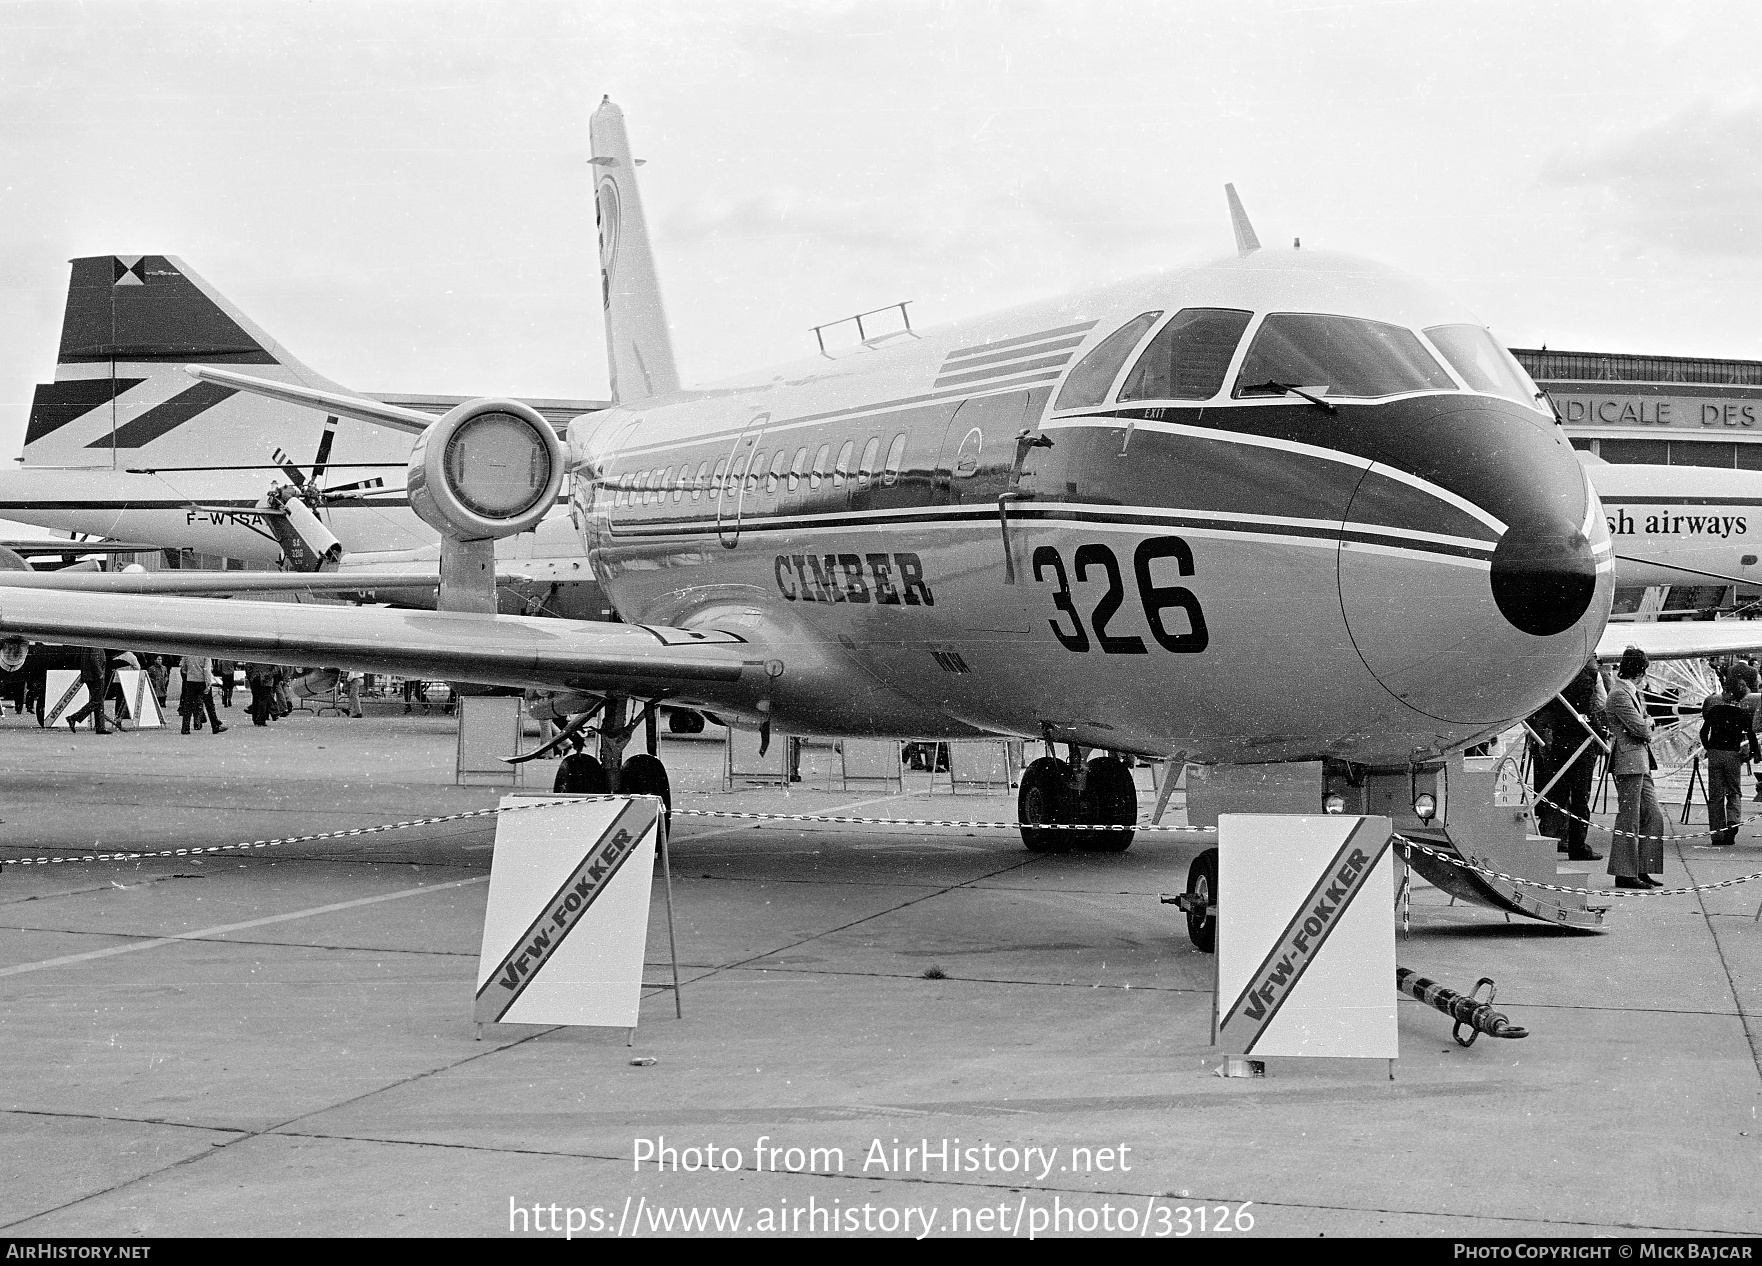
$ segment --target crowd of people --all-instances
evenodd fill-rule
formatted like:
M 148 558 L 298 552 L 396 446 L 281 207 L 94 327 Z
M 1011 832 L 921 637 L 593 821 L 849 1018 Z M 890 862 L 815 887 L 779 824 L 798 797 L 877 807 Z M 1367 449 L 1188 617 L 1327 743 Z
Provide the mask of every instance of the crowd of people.
M 132 721 L 135 703 L 126 699 L 118 673 L 131 670 L 144 673 L 162 715 L 175 703 L 182 735 L 206 731 L 217 736 L 229 728 L 218 713 L 231 708 L 241 680 L 250 693 L 247 709 L 254 725 L 263 727 L 296 711 L 296 695 L 357 718 L 364 717 L 363 699 L 374 692 L 375 675 L 192 656 L 148 655 L 89 648 L 78 651 L 79 684 L 54 706 L 70 709 L 77 690 L 85 696 L 83 706 L 59 715 L 73 733 L 89 721 L 93 733 L 106 735 Z M 19 713 L 35 713 L 40 725 L 46 723 L 46 668 L 40 667 L 12 678 L 6 690 Z M 429 711 L 428 683 L 411 679 L 401 683 L 405 712 Z M 444 705 L 449 715 L 453 710 L 452 691 L 447 688 Z
M 1603 860 L 1587 841 L 1592 785 L 1600 756 L 1607 756 L 1607 775 L 1616 785 L 1617 808 L 1607 868 L 1618 888 L 1641 889 L 1661 887 L 1665 828 L 1653 776 L 1659 765 L 1651 746 L 1659 718 L 1643 687 L 1651 662 L 1640 648 L 1628 647 L 1612 679 L 1593 660 L 1527 724 L 1535 738 L 1533 773 L 1539 830 L 1557 839 L 1559 850 L 1573 860 Z M 1703 754 L 1712 847 L 1732 847 L 1737 841 L 1744 799 L 1743 764 L 1750 763 L 1755 773 L 1755 800 L 1762 803 L 1762 748 L 1756 730 L 1762 683 L 1754 660 L 1730 659 L 1710 664 L 1721 687 L 1701 703 L 1698 739 Z

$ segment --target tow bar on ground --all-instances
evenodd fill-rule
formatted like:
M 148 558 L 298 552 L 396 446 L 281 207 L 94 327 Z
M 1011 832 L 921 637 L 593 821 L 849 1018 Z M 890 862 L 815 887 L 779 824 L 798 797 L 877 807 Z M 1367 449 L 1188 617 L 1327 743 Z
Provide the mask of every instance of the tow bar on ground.
M 1500 1038 L 1515 1039 L 1528 1037 L 1528 1029 L 1510 1024 L 1506 1015 L 1490 1006 L 1497 990 L 1492 978 L 1481 977 L 1470 994 L 1465 995 L 1436 983 L 1410 970 L 1396 966 L 1396 988 L 1456 1020 L 1451 1036 L 1462 1047 L 1470 1047 L 1481 1033 Z M 1484 998 L 1479 996 L 1483 987 L 1487 990 Z M 1466 1040 L 1462 1035 L 1465 1028 L 1469 1031 Z

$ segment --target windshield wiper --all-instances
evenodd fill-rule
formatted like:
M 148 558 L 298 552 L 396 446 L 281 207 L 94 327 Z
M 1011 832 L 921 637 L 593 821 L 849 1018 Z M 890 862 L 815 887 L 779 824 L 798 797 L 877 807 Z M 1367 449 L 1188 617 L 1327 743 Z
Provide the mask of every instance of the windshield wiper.
M 1300 387 L 1275 380 L 1270 380 L 1249 389 L 1255 391 L 1276 391 L 1282 394 L 1295 394 L 1330 413 L 1337 413 L 1337 406 L 1330 402 Z

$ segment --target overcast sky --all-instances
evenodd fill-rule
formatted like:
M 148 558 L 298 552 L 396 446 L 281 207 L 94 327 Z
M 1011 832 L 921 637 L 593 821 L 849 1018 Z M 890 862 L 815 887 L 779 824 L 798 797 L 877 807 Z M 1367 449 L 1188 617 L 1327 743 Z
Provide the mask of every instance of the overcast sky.
M 1348 249 L 1413 270 L 1460 296 L 1511 345 L 1761 359 L 1762 7 L 1749 3 L 1112 3 L 782 3 L 123 3 L 43 1 L 0 5 L 0 450 L 17 454 L 33 384 L 52 378 L 70 256 L 117 253 L 178 254 L 313 368 L 360 390 L 593 397 L 606 393 L 587 145 L 587 116 L 605 93 L 626 110 L 684 380 L 702 381 L 811 352 L 810 325 L 906 298 L 924 326 L 1092 283 L 1227 254 L 1232 244 L 1221 184 L 1234 180 L 1264 243 Z

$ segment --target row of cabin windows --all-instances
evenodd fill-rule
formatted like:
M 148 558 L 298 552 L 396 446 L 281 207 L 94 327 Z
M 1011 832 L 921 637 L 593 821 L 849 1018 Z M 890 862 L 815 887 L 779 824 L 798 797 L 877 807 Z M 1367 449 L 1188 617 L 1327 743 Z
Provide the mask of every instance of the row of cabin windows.
M 808 447 L 797 447 L 792 457 L 787 447 L 751 455 L 750 465 L 737 456 L 731 472 L 726 459 L 700 462 L 694 473 L 688 463 L 628 473 L 620 477 L 614 493 L 614 505 L 658 504 L 670 497 L 677 505 L 689 496 L 692 501 L 736 494 L 743 482 L 748 495 L 794 492 L 805 483 L 813 491 L 829 481 L 832 488 L 841 490 L 847 483 L 861 491 L 875 485 L 892 486 L 898 481 L 906 446 L 906 432 L 894 435 L 882 466 L 877 466 L 881 438 L 869 437 L 853 469 L 854 440 L 845 440 L 833 461 L 830 442 L 820 445 L 810 464 Z

